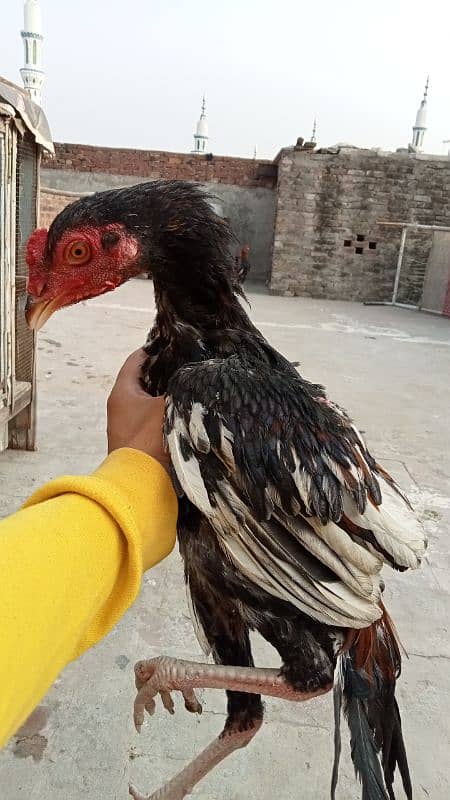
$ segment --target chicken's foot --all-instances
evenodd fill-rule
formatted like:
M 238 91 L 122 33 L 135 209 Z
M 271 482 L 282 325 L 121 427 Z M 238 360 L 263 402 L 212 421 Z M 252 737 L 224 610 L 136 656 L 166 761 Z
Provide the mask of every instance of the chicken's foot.
M 187 710 L 201 712 L 201 707 L 193 690 L 201 688 L 214 688 L 275 697 L 298 702 L 307 700 L 320 695 L 332 688 L 331 684 L 311 692 L 297 692 L 288 684 L 278 670 L 208 664 L 184 661 L 167 657 L 159 657 L 146 661 L 138 662 L 135 667 L 136 684 L 138 691 L 134 708 L 134 719 L 137 730 L 141 731 L 145 710 L 151 715 L 155 712 L 155 697 L 160 694 L 164 707 L 172 714 L 174 709 L 170 691 L 177 690 L 182 692 Z M 130 793 L 135 800 L 182 800 L 204 776 L 236 749 L 244 747 L 250 742 L 262 723 L 261 719 L 249 720 L 245 726 L 227 725 L 221 735 L 177 775 L 160 789 L 148 796 L 141 795 L 134 787 L 130 786 Z

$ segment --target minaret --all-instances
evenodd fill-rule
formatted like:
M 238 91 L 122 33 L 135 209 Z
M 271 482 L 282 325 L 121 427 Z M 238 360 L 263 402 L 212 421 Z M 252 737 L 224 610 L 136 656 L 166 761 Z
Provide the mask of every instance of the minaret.
M 423 149 L 423 145 L 424 135 L 427 129 L 426 125 L 427 119 L 427 99 L 429 84 L 429 75 L 426 81 L 423 99 L 417 113 L 416 120 L 413 130 L 413 136 L 411 145 L 411 149 L 416 152 L 421 152 Z
M 205 154 L 209 140 L 208 129 L 208 123 L 206 117 L 206 104 L 205 95 L 203 95 L 202 110 L 200 118 L 197 124 L 196 132 L 194 135 L 194 149 L 192 152 L 196 154 Z
M 312 133 L 310 142 L 316 143 L 317 127 L 317 118 L 315 117 L 314 119 Z
M 41 9 L 38 0 L 26 0 L 24 7 L 24 30 L 20 33 L 24 42 L 25 60 L 25 66 L 20 70 L 25 89 L 33 101 L 41 106 L 41 89 L 44 79 L 44 73 L 42 67 L 42 44 L 43 40 L 42 31 Z

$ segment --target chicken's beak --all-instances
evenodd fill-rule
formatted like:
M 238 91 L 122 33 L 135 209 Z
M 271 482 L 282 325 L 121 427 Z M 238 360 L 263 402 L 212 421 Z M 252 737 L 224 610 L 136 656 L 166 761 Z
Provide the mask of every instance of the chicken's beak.
M 45 324 L 55 311 L 59 309 L 62 306 L 61 297 L 42 300 L 28 295 L 25 311 L 25 315 L 28 326 L 33 330 L 38 331 Z

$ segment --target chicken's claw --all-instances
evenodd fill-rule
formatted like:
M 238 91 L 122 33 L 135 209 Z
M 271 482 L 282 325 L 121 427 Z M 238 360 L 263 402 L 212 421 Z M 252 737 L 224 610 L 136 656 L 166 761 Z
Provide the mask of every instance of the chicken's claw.
M 174 714 L 175 708 L 171 693 L 177 678 L 176 672 L 177 660 L 165 657 L 158 657 L 150 660 L 138 662 L 135 666 L 135 683 L 138 690 L 134 705 L 134 723 L 137 731 L 140 732 L 144 719 L 145 710 L 151 717 L 155 711 L 155 698 L 159 693 L 164 707 L 170 714 Z M 180 686 L 179 690 L 183 695 L 185 707 L 191 713 L 202 713 L 202 707 L 193 689 L 187 686 L 185 689 Z

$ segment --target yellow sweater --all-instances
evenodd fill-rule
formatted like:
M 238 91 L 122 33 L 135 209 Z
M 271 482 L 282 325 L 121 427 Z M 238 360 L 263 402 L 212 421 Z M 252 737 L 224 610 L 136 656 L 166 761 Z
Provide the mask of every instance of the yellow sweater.
M 157 461 L 136 450 L 122 449 L 112 453 L 91 476 L 60 477 L 38 490 L 27 502 L 22 510 L 0 522 L 0 747 L 19 728 L 65 666 L 107 634 L 134 601 L 139 591 L 143 571 L 167 556 L 174 546 L 177 511 L 177 502 L 169 477 Z

